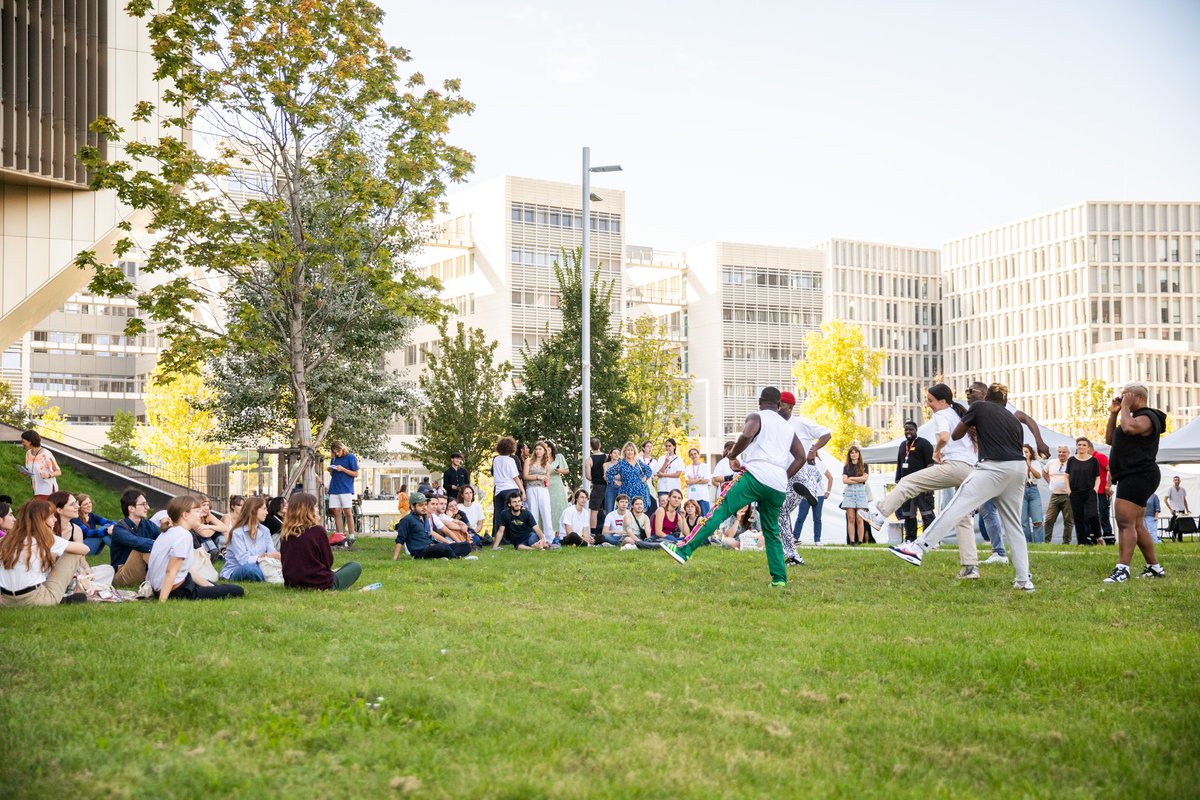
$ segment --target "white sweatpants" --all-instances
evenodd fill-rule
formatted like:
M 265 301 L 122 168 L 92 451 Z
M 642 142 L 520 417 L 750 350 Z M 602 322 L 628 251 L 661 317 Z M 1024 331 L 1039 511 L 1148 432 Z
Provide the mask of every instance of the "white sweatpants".
M 887 518 L 909 500 L 921 494 L 941 489 L 957 489 L 972 473 L 972 465 L 957 461 L 947 461 L 939 464 L 934 464 L 904 477 L 880 503 L 877 511 Z M 974 566 L 978 564 L 978 555 L 975 534 L 969 515 L 954 525 L 959 552 L 960 566 Z M 946 511 L 943 507 L 935 517 L 935 524 Z M 948 535 L 948 531 L 940 536 Z
M 556 526 L 551 518 L 550 494 L 547 488 L 543 486 L 531 486 L 527 487 L 527 499 L 530 512 L 549 542 L 553 541 L 556 530 Z

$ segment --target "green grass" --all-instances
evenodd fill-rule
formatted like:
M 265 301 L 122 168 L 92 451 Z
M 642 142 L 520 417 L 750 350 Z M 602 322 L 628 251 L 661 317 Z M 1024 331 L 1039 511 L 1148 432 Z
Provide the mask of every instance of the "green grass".
M 763 554 L 702 549 L 685 568 L 656 552 L 482 553 L 479 562 L 390 562 L 391 542 L 372 539 L 348 555 L 364 563 L 363 583 L 383 581 L 382 592 L 322 594 L 255 584 L 241 601 L 149 603 L 13 610 L 0 613 L 0 654 L 6 673 L 0 705 L 0 797 L 90 797 L 664 797 L 1195 797 L 1200 776 L 1200 547 L 1190 543 L 1162 548 L 1169 579 L 1102 585 L 1115 557 L 1112 548 L 1081 553 L 1047 545 L 1034 548 L 1035 595 L 1014 592 L 1010 567 L 988 566 L 979 582 L 957 582 L 955 551 L 943 548 L 916 569 L 875 548 L 805 550 L 810 566 L 797 568 L 787 590 L 770 590 Z
M 78 473 L 69 466 L 60 463 L 62 474 L 58 479 L 59 489 L 76 493 L 85 493 L 92 497 L 95 513 L 110 519 L 120 519 L 120 493 Z M 16 467 L 25 465 L 25 450 L 18 444 L 0 443 L 0 493 L 12 496 L 16 505 L 20 505 L 32 498 L 32 486 L 30 478 L 18 472 Z

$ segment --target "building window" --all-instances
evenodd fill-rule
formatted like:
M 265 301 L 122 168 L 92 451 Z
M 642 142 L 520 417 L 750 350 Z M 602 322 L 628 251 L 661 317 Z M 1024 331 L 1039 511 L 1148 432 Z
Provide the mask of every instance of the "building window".
M 1121 259 L 1121 249 L 1120 238 L 1114 236 L 1111 240 L 1111 260 L 1118 263 Z

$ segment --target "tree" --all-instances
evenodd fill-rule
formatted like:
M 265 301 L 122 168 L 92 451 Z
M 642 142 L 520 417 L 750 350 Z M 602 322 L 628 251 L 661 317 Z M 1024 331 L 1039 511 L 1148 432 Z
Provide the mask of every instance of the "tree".
M 194 469 L 222 461 L 222 448 L 213 440 L 220 428 L 214 414 L 202 407 L 213 397 L 213 390 L 198 372 L 166 375 L 164 364 L 160 362 L 148 380 L 145 394 L 146 424 L 136 428 L 133 443 L 151 464 L 161 467 L 177 483 L 192 485 Z
M 1110 405 L 1114 395 L 1114 390 L 1110 385 L 1099 379 L 1081 379 L 1071 397 L 1068 414 L 1068 422 L 1074 436 L 1087 436 L 1095 443 L 1102 443 L 1108 419 Z
M 866 345 L 861 329 L 841 320 L 833 320 L 822 324 L 820 332 L 811 332 L 805 335 L 806 357 L 795 364 L 793 371 L 799 390 L 806 396 L 800 410 L 832 430 L 830 446 L 834 452 L 842 452 L 856 441 L 865 441 L 871 430 L 856 423 L 855 415 L 874 400 L 867 387 L 877 385 L 887 355 Z
M 62 413 L 61 407 L 51 404 L 48 398 L 39 394 L 30 394 L 26 406 L 26 412 L 29 418 L 29 426 L 35 430 L 44 438 L 61 442 L 65 434 L 65 427 L 68 417 Z
M 622 361 L 625 372 L 626 397 L 630 411 L 629 424 L 638 441 L 648 439 L 659 442 L 669 437 L 682 444 L 688 439 L 692 423 L 689 405 L 689 397 L 693 384 L 692 376 L 683 372 L 677 352 L 667 337 L 665 324 L 648 314 L 629 322 Z
M 15 427 L 24 428 L 28 418 L 26 409 L 14 392 L 10 383 L 6 381 L 0 381 L 0 422 Z
M 455 335 L 449 336 L 445 322 L 439 325 L 440 346 L 437 352 L 427 352 L 427 369 L 419 376 L 419 386 L 425 399 L 419 410 L 424 424 L 412 453 L 431 473 L 444 469 L 452 452 L 462 453 L 467 472 L 473 476 L 505 428 L 503 387 L 511 371 L 509 362 L 494 364 L 498 343 L 487 339 L 483 331 L 458 322 Z
M 581 372 L 582 296 L 581 248 L 563 250 L 553 266 L 561 295 L 562 330 L 552 336 L 536 351 L 524 350 L 525 362 L 520 385 L 511 400 L 509 410 L 509 430 L 520 439 L 528 442 L 540 438 L 553 438 L 573 469 L 578 467 L 582 444 Z M 627 398 L 625 392 L 621 340 L 610 331 L 613 282 L 602 280 L 598 267 L 590 284 L 591 400 L 591 433 L 605 442 L 622 442 L 633 435 Z
M 99 455 L 113 462 L 130 466 L 136 466 L 145 463 L 133 445 L 136 434 L 136 418 L 133 413 L 123 409 L 118 409 L 114 415 L 113 422 L 107 434 L 107 443 L 100 448 Z
M 123 145 L 128 160 L 106 161 L 96 147 L 85 148 L 80 159 L 93 172 L 92 189 L 110 189 L 129 207 L 145 210 L 154 239 L 146 244 L 143 271 L 161 279 L 137 299 L 144 317 L 159 323 L 169 345 L 161 357 L 163 378 L 194 371 L 205 362 L 237 391 L 219 414 L 232 430 L 244 431 L 246 420 L 262 419 L 261 407 L 290 426 L 292 443 L 311 453 L 322 410 L 376 444 L 405 400 L 384 368 L 381 350 L 351 360 L 346 352 L 367 349 L 356 339 L 363 313 L 436 322 L 443 314 L 436 283 L 407 268 L 406 257 L 424 237 L 423 225 L 439 210 L 447 182 L 460 180 L 471 171 L 472 156 L 446 141 L 450 120 L 472 110 L 455 81 L 445 81 L 442 91 L 427 89 L 419 72 L 404 79 L 398 70 L 411 59 L 404 49 L 389 47 L 380 34 L 382 11 L 367 0 L 281 3 L 276 0 L 173 0 L 156 13 L 150 0 L 130 0 L 129 14 L 145 18 L 161 84 L 161 108 L 145 101 L 136 104 L 133 121 L 161 120 L 169 132 L 153 142 L 138 141 L 110 118 L 98 118 L 91 130 Z M 105 295 L 127 295 L 134 289 L 119 270 L 86 251 L 75 262 L 94 273 L 90 290 Z M 393 348 L 403 345 L 395 319 L 366 325 Z M 114 250 L 119 258 L 137 245 L 128 221 Z M 197 272 L 220 278 L 219 299 L 191 277 Z M 224 304 L 221 314 L 200 314 L 196 308 L 211 300 Z M 303 477 L 305 489 L 314 489 L 319 478 L 311 461 Z M 146 330 L 144 319 L 130 319 L 125 331 L 133 336 Z M 191 134 L 206 137 L 204 152 L 190 146 Z M 387 383 L 382 399 L 368 388 Z

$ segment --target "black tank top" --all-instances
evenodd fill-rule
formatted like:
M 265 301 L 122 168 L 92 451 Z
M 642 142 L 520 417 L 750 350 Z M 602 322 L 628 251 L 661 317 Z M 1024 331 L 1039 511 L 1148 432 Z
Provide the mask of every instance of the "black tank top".
M 590 475 L 590 479 L 593 484 L 606 485 L 606 481 L 603 466 L 607 459 L 606 454 L 593 454 L 590 456 L 591 462 Z
M 1151 431 L 1146 435 L 1129 435 L 1124 433 L 1119 426 L 1115 430 L 1110 456 L 1109 468 L 1114 481 L 1118 481 L 1123 477 L 1155 467 L 1159 445 L 1159 437 L 1165 429 L 1166 417 L 1164 412 L 1147 407 L 1132 412 L 1133 417 L 1149 417 L 1151 424 Z

